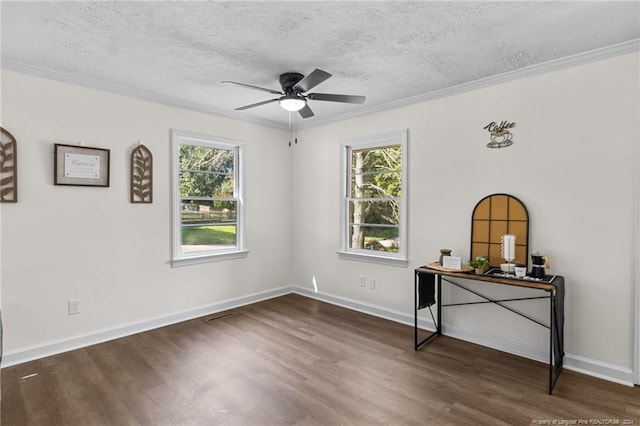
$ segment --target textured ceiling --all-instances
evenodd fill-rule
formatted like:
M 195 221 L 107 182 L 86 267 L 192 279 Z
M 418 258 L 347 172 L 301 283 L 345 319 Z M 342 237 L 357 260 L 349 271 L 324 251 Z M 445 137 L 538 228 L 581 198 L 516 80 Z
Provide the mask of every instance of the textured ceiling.
M 189 1 L 31 2 L 0 2 L 3 67 L 85 82 L 97 82 L 116 91 L 159 100 L 286 127 L 290 115 L 275 103 L 235 113 L 233 108 L 275 97 L 268 93 L 219 83 L 230 80 L 279 90 L 278 74 L 291 71 L 307 74 L 319 67 L 334 76 L 311 91 L 367 95 L 364 105 L 309 101 L 316 116 L 303 121 L 304 125 L 335 118 L 526 67 L 640 38 L 640 6 L 638 2 L 548 2 L 530 1 L 508 2 L 419 2 L 391 1 L 361 2 L 193 2 Z

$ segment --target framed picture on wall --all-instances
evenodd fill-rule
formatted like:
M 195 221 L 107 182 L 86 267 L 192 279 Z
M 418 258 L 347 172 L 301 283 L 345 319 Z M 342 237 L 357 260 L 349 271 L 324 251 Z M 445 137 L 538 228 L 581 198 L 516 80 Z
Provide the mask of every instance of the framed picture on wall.
M 110 150 L 106 149 L 59 144 L 54 144 L 54 185 L 90 186 L 105 187 L 109 187 Z

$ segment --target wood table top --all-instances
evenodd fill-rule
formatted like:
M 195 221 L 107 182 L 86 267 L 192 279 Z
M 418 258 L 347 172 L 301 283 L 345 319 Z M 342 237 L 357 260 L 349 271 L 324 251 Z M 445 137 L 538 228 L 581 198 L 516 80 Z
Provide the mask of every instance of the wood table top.
M 528 288 L 550 291 L 554 290 L 557 286 L 555 282 L 557 278 L 563 278 L 555 275 L 551 282 L 536 281 L 517 278 L 510 278 L 487 275 L 478 275 L 472 272 L 455 272 L 438 270 L 423 266 L 416 269 L 416 272 L 453 277 L 472 280 L 481 281 Z

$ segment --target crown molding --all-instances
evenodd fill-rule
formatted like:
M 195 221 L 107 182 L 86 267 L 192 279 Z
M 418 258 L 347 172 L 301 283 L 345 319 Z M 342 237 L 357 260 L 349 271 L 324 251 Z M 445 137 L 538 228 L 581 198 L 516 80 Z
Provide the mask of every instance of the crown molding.
M 213 107 L 209 105 L 170 96 L 163 95 L 140 89 L 112 84 L 45 68 L 26 64 L 3 58 L 0 61 L 0 68 L 34 76 L 110 93 L 166 105 L 220 116 L 269 127 L 280 129 L 288 129 L 286 125 L 268 120 L 253 117 L 249 117 L 241 113 Z
M 589 63 L 636 52 L 640 52 L 640 38 L 629 41 L 588 51 L 573 55 L 503 73 L 462 84 L 375 106 L 370 107 L 324 119 L 320 118 L 312 123 L 298 123 L 298 129 L 305 129 L 371 114 L 378 113 L 411 105 L 451 96 L 516 80 Z
M 325 118 L 317 118 L 310 122 L 298 122 L 297 126 L 298 130 L 316 127 L 336 122 L 399 108 L 415 104 L 429 101 L 520 79 L 589 63 L 613 57 L 640 51 L 640 38 L 625 42 L 526 67 L 454 86 L 383 104 L 361 109 L 356 111 Z M 254 124 L 288 131 L 288 124 L 248 116 L 244 114 L 213 107 L 205 104 L 169 96 L 162 95 L 139 89 L 111 84 L 44 68 L 21 63 L 4 58 L 0 62 L 0 68 L 97 90 L 167 105 L 220 116 Z

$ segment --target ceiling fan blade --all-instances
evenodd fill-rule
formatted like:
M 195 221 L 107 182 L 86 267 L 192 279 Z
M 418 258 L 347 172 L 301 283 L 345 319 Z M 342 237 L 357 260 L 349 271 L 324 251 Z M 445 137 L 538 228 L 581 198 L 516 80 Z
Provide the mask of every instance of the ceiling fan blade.
M 300 110 L 298 111 L 300 115 L 303 119 L 308 118 L 314 116 L 314 114 L 313 112 L 308 105 L 306 105 Z
M 234 109 L 240 111 L 240 110 L 244 110 L 255 107 L 278 101 L 278 99 L 271 99 L 269 100 L 260 102 L 252 104 L 239 107 Z
M 263 91 L 273 94 L 278 95 L 284 95 L 284 93 L 280 91 L 275 90 L 261 87 L 242 83 L 231 81 L 221 81 L 221 83 L 229 84 L 233 84 L 245 87 Z
M 302 92 L 306 92 L 319 84 L 323 82 L 332 76 L 331 74 L 325 71 L 319 69 L 315 69 L 315 70 L 306 76 L 296 84 L 292 87 L 294 91 Z
M 312 93 L 307 95 L 308 99 L 324 101 L 361 104 L 365 102 L 366 96 L 352 95 L 330 94 L 325 93 Z

